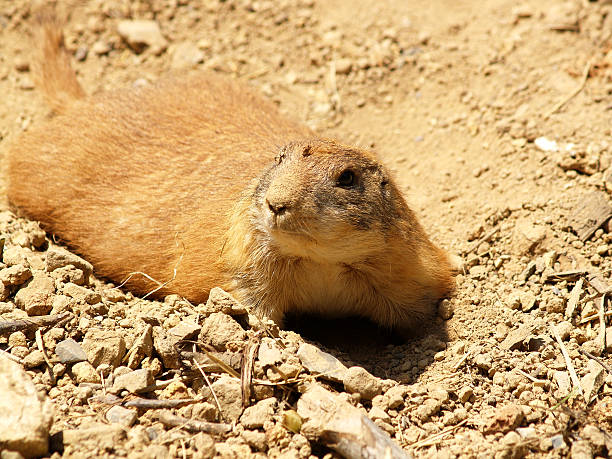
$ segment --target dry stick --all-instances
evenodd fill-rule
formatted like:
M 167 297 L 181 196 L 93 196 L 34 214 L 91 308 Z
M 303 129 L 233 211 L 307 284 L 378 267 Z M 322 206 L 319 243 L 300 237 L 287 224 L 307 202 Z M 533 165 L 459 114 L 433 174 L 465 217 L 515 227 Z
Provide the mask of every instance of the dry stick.
M 48 368 L 51 382 L 52 386 L 56 383 L 56 379 L 53 371 L 53 367 L 48 356 L 42 337 L 41 332 L 39 328 L 35 333 L 35 340 L 38 348 L 41 352 L 44 360 Z
M 472 252 L 478 248 L 483 242 L 489 242 L 490 239 L 498 232 L 500 228 L 496 227 L 484 236 L 475 242 L 472 246 L 466 253 L 466 255 Z
M 224 434 L 229 433 L 232 429 L 231 424 L 215 423 L 190 419 L 174 415 L 167 411 L 160 411 L 157 416 L 158 420 L 163 424 L 170 427 L 178 427 L 194 433 L 201 432 L 215 434 Z
M 540 383 L 542 384 L 546 382 L 545 380 L 540 380 L 519 369 L 516 369 L 517 372 L 521 374 L 534 383 Z
M 443 438 L 468 422 L 468 418 L 453 426 L 449 427 L 441 432 L 430 437 L 417 442 L 409 446 L 413 448 L 417 448 L 429 446 L 433 445 Z
M 545 113 L 544 119 L 548 118 L 555 113 L 560 109 L 574 97 L 579 93 L 580 93 L 585 86 L 588 79 L 591 68 L 593 63 L 593 58 L 587 62 L 584 68 L 580 84 L 575 90 L 557 104 L 546 114 Z
M 24 319 L 9 321 L 4 321 L 0 322 L 0 336 L 8 335 L 14 332 L 19 331 L 44 327 L 53 326 L 72 315 L 68 312 L 57 315 L 52 315 L 38 316 Z
M 220 417 L 223 418 L 223 416 L 220 404 L 215 392 L 213 389 L 209 379 L 196 359 L 192 359 L 194 363 L 201 373 L 211 392 L 218 408 Z
M 606 335 L 605 312 L 605 307 L 606 293 L 603 293 L 601 299 L 599 310 L 598 312 L 600 324 L 599 336 L 600 344 L 600 349 L 602 353 L 606 348 Z
M 569 355 L 554 325 L 550 325 L 549 327 L 554 337 L 557 341 L 561 349 L 561 351 L 566 363 L 566 366 L 569 372 L 574 386 L 585 399 L 586 402 L 586 399 L 578 377 L 575 370 Z
M 149 275 L 143 272 L 139 271 L 129 273 L 128 277 L 119 285 L 114 289 L 119 289 L 125 285 L 130 279 L 136 275 L 140 275 L 153 282 L 157 284 L 158 287 L 150 291 L 141 298 L 143 300 L 165 287 L 175 280 L 177 275 L 179 265 L 180 265 L 183 259 L 186 249 L 182 240 L 181 243 L 183 250 L 177 262 L 174 267 L 173 271 L 173 275 L 171 279 L 162 283 Z M 175 242 L 178 247 L 178 238 L 178 231 L 175 235 Z
M 190 399 L 173 399 L 163 400 L 139 398 L 135 398 L 127 401 L 122 405 L 129 408 L 134 407 L 140 409 L 170 409 L 175 408 L 192 403 L 196 403 L 203 400 L 198 398 Z
M 243 408 L 246 408 L 250 404 L 252 382 L 253 378 L 253 369 L 255 354 L 259 348 L 261 336 L 261 332 L 257 332 L 248 342 L 243 351 L 241 362 L 241 395 Z
M 234 377 L 240 379 L 240 375 L 232 368 L 220 359 L 215 356 L 206 349 L 207 348 L 202 347 L 202 349 L 209 359 L 221 367 L 225 372 Z M 198 363 L 198 368 L 203 371 L 199 365 Z M 195 363 L 195 357 L 194 359 Z
M 593 320 L 598 319 L 600 318 L 600 314 L 598 310 L 598 313 L 588 316 L 582 319 L 579 323 L 581 325 L 589 322 Z M 605 312 L 604 315 L 606 317 L 612 316 L 612 311 L 607 311 L 609 312 Z
M 607 371 L 612 373 L 612 368 L 605 363 L 598 357 L 593 355 L 587 351 L 584 350 L 578 347 L 578 351 L 589 358 L 595 361 L 603 367 Z

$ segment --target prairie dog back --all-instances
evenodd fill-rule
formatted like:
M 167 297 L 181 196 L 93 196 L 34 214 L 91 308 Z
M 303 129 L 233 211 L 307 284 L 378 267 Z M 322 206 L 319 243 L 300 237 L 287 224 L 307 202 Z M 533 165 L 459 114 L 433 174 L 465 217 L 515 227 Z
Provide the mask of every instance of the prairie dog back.
M 40 62 L 40 86 L 57 115 L 19 137 L 8 151 L 9 201 L 92 262 L 97 273 L 119 283 L 131 272 L 141 271 L 162 282 L 171 279 L 176 267 L 177 277 L 157 294 L 177 293 L 194 302 L 205 301 L 211 287 L 222 285 L 255 311 L 280 321 L 288 310 L 317 311 L 324 315 L 363 315 L 387 326 L 412 326 L 435 311 L 435 302 L 452 290 L 452 273 L 445 253 L 431 243 L 387 171 L 374 154 L 315 137 L 307 128 L 280 115 L 274 105 L 243 85 L 208 72 L 186 79 L 167 79 L 146 87 L 124 89 L 84 98 L 54 27 L 43 28 L 45 62 Z M 136 275 L 127 286 L 142 295 L 155 286 Z M 27 170 L 27 183 L 20 179 Z

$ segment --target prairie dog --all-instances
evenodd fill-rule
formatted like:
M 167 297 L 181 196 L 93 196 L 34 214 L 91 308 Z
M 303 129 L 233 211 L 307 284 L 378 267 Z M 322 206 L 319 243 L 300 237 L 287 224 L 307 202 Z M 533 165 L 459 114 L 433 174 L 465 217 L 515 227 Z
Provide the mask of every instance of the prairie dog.
M 132 272 L 143 272 L 160 281 L 173 280 L 156 294 L 178 293 L 193 302 L 203 302 L 216 284 L 231 292 L 251 310 L 281 323 L 286 311 L 313 312 L 326 316 L 362 315 L 386 327 L 412 328 L 435 311 L 436 302 L 452 290 L 454 280 L 447 255 L 430 241 L 390 175 L 373 153 L 316 137 L 309 129 L 280 115 L 274 105 L 240 83 L 208 73 L 185 79 L 166 79 L 147 87 L 125 89 L 87 97 L 77 81 L 63 46 L 61 32 L 52 21 L 43 21 L 38 30 L 41 54 L 37 62 L 36 81 L 56 115 L 19 136 L 8 150 L 8 201 L 93 263 L 97 273 L 119 284 Z M 139 295 L 148 293 L 156 286 L 142 276 L 133 276 L 126 286 Z

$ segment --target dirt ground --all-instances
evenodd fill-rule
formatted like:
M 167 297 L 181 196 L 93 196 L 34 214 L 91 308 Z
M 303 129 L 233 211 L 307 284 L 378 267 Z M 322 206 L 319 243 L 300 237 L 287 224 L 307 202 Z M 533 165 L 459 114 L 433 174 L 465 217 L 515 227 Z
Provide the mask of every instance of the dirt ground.
M 209 69 L 249 82 L 278 103 L 281 110 L 304 121 L 320 134 L 375 151 L 392 170 L 424 227 L 437 243 L 464 260 L 455 295 L 442 306 L 441 317 L 424 336 L 399 344 L 361 321 L 323 322 L 298 319 L 291 327 L 349 366 L 361 366 L 383 381 L 383 390 L 373 399 L 347 396 L 408 452 L 418 457 L 605 457 L 612 452 L 612 308 L 605 300 L 612 270 L 612 240 L 608 189 L 612 190 L 612 1 L 433 0 L 426 2 L 382 0 L 235 0 L 219 1 L 157 0 L 126 2 L 97 0 L 59 3 L 68 16 L 64 33 L 81 83 L 89 93 L 154 81 L 167 73 L 189 73 Z M 262 457 L 321 457 L 335 454 L 320 442 L 277 430 L 294 398 L 279 386 L 273 393 L 279 404 L 266 424 L 251 428 L 241 421 L 232 435 L 214 437 L 214 446 L 185 432 L 167 428 L 163 440 L 149 432 L 160 423 L 142 410 L 134 427 L 143 435 L 126 434 L 110 444 L 76 442 L 63 448 L 65 457 L 105 456 L 156 457 L 241 457 L 247 450 Z M 0 151 L 23 130 L 43 119 L 48 112 L 29 72 L 29 0 L 0 0 Z M 96 279 L 87 289 L 102 293 L 101 308 L 82 308 L 61 337 L 86 340 L 89 326 L 120 330 L 130 348 L 139 329 L 128 322 L 140 313 L 156 316 L 155 326 L 168 330 L 194 313 L 178 297 L 146 306 L 129 295 L 109 294 L 109 285 Z M 106 423 L 106 407 L 86 401 L 99 389 L 85 390 L 68 367 L 56 386 L 44 378 L 45 366 L 28 368 L 39 390 L 48 394 L 57 407 L 51 435 L 66 429 L 85 429 L 89 422 Z M 35 244 L 36 227 L 3 211 L 0 226 L 7 245 L 33 271 L 44 261 L 48 242 Z M 168 46 L 134 51 L 117 33 L 117 23 L 123 19 L 155 19 Z M 12 296 L 22 289 L 15 285 L 0 307 L 0 321 L 23 317 Z M 25 350 L 15 352 L 8 337 L 0 337 L 0 348 L 24 358 L 37 347 L 32 335 L 26 333 Z M 149 351 L 149 369 L 161 364 L 158 380 L 182 374 L 160 363 L 158 351 Z M 404 390 L 400 404 L 391 403 L 388 389 L 399 384 Z M 266 434 L 264 445 L 259 443 L 239 429 Z M 286 344 L 302 342 L 295 333 L 280 333 Z M 184 382 L 183 395 L 195 396 L 199 386 Z M 550 327 L 556 325 L 562 347 Z

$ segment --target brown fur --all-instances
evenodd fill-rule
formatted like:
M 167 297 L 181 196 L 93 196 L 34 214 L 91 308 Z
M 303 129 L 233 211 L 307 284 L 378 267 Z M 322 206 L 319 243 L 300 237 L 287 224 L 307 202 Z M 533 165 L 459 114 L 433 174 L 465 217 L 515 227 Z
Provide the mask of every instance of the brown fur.
M 330 316 L 360 314 L 388 326 L 412 326 L 435 310 L 435 301 L 452 291 L 453 279 L 446 255 L 429 240 L 388 173 L 373 154 L 326 140 L 316 139 L 308 129 L 279 115 L 274 105 L 240 84 L 208 73 L 185 79 L 169 79 L 145 88 L 120 90 L 84 99 L 55 26 L 43 23 L 39 84 L 58 115 L 20 136 L 8 151 L 9 201 L 62 239 L 94 264 L 97 273 L 121 283 L 131 271 L 141 271 L 162 282 L 172 278 L 175 267 L 178 275 L 159 295 L 175 292 L 194 302 L 205 302 L 210 288 L 218 284 L 232 292 L 249 307 L 280 322 L 287 311 L 313 311 Z M 127 286 L 142 295 L 155 287 L 143 277 L 135 275 Z M 341 186 L 339 176 L 348 169 L 356 178 L 351 186 Z

